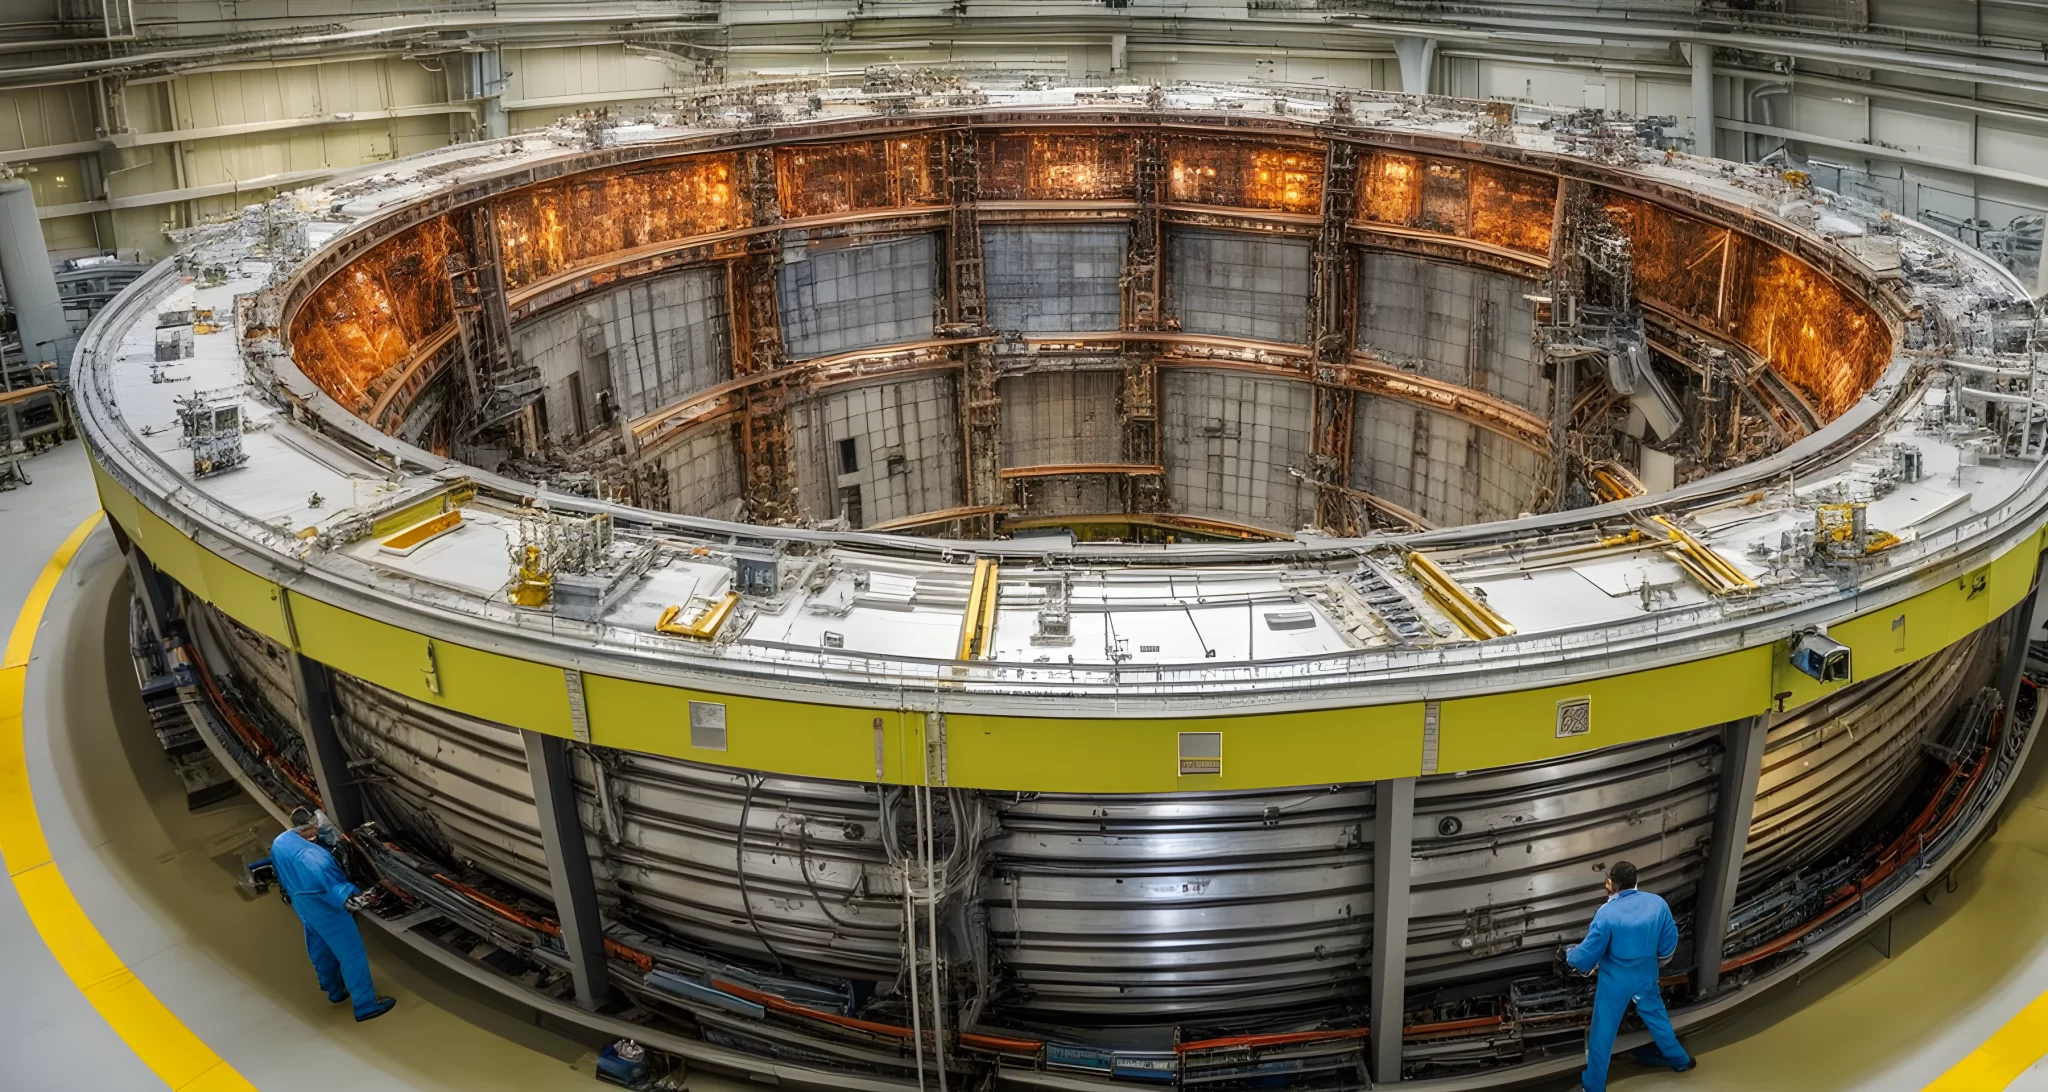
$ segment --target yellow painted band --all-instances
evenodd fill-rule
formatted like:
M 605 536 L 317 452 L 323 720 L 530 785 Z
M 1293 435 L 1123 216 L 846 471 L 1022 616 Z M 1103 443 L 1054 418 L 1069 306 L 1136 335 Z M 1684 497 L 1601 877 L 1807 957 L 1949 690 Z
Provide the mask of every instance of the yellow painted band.
M 580 671 L 590 743 L 748 770 L 861 782 L 927 783 L 1002 790 L 1100 793 L 1274 788 L 1416 776 L 1424 771 L 1426 705 L 1421 700 L 1338 709 L 1216 716 L 1125 718 L 948 713 L 942 727 L 899 705 L 861 706 L 721 693 Z M 574 737 L 565 671 L 559 667 L 438 640 L 279 586 L 202 548 L 100 474 L 102 502 L 159 567 L 192 592 L 243 624 L 341 672 L 423 702 L 486 720 L 562 737 Z M 1449 697 L 1439 701 L 1435 772 L 1454 773 L 1531 762 L 1700 728 L 1775 708 L 1796 709 L 1833 689 L 1790 669 L 1782 647 L 1764 644 L 1677 664 L 1504 693 Z M 1854 649 L 1854 682 L 1923 658 L 1969 635 L 2021 601 L 2031 584 L 2042 545 L 2040 530 L 1962 576 L 1895 603 L 1830 625 L 1829 635 Z M 1181 775 L 1177 736 L 1186 731 L 1222 733 L 1220 773 Z M 725 748 L 713 751 L 691 745 L 691 702 L 725 705 Z M 1558 736 L 1562 706 L 1591 703 L 1577 733 Z
M 1925 1092 L 1975 1092 L 2003 1089 L 2048 1053 L 2048 992 L 2032 1001 L 1982 1044 L 1927 1086 Z
M 153 995 L 120 959 L 85 914 L 53 861 L 34 805 L 24 751 L 23 718 L 27 666 L 37 630 L 59 578 L 104 514 L 97 512 L 80 524 L 58 548 L 37 578 L 14 625 L 0 667 L 0 848 L 10 877 L 31 920 L 63 970 L 114 1031 L 157 1076 L 178 1092 L 253 1092 L 253 1087 L 203 1042 Z

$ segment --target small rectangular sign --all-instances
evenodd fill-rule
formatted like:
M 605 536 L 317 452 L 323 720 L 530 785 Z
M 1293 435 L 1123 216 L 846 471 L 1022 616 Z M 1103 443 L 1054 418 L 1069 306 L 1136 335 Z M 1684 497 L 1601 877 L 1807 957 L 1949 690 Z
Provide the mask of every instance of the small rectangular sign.
M 1178 753 L 1180 775 L 1221 775 L 1221 732 L 1183 732 L 1178 735 L 1179 744 Z
M 1590 732 L 1590 698 L 1582 697 L 1558 701 L 1555 734 L 1555 738 L 1566 738 L 1584 735 Z
M 706 702 L 691 700 L 689 704 L 690 730 L 690 741 L 692 748 L 706 750 L 727 751 L 727 735 L 726 706 L 721 703 Z

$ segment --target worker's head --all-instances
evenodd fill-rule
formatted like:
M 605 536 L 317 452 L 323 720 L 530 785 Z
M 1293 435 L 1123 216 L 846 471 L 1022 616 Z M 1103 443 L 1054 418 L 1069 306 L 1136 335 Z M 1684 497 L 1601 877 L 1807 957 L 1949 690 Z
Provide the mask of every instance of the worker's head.
M 1636 887 L 1638 880 L 1636 866 L 1626 861 L 1616 861 L 1609 867 L 1605 885 L 1607 892 L 1611 895 Z
M 293 831 L 310 841 L 317 838 L 319 831 L 318 815 L 308 808 L 301 806 L 293 810 L 290 819 Z

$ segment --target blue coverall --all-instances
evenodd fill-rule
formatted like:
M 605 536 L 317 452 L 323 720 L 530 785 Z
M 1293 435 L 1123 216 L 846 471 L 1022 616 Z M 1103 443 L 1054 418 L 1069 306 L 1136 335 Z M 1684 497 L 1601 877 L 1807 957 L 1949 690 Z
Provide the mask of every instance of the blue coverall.
M 358 1019 L 377 1010 L 378 1001 L 365 951 L 356 922 L 342 904 L 360 890 L 349 880 L 329 850 L 287 829 L 271 843 L 271 860 L 279 884 L 303 924 L 308 954 L 316 971 L 320 986 L 334 1002 L 347 995 Z
M 1662 897 L 1632 888 L 1616 893 L 1597 911 L 1585 940 L 1565 953 L 1570 966 L 1584 973 L 1599 970 L 1587 1045 L 1587 1064 L 1581 1078 L 1587 1092 L 1604 1092 L 1614 1043 L 1621 1020 L 1632 1002 L 1650 1032 L 1660 1057 L 1638 1050 L 1637 1059 L 1683 1069 L 1691 1060 L 1676 1038 L 1657 984 L 1659 966 L 1674 954 L 1679 936 L 1670 909 Z

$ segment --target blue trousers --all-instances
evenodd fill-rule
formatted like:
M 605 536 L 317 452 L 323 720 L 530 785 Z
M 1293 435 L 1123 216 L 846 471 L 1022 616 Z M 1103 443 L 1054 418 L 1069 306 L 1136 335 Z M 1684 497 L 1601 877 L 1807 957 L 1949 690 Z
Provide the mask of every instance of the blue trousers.
M 356 1016 L 360 1017 L 376 1009 L 377 999 L 366 954 L 357 925 L 347 912 L 320 905 L 308 897 L 292 904 L 303 924 L 308 954 L 318 977 L 320 987 L 332 997 L 345 987 Z
M 1587 1039 L 1587 1064 L 1580 1081 L 1587 1092 L 1605 1092 L 1610 1061 L 1620 1023 L 1631 1002 L 1652 1036 L 1656 1055 L 1646 1050 L 1637 1052 L 1637 1059 L 1648 1063 L 1684 1067 L 1691 1060 L 1677 1040 L 1656 982 L 1657 974 L 1654 965 L 1646 973 L 1613 972 L 1603 965 L 1597 981 L 1593 1011 Z

